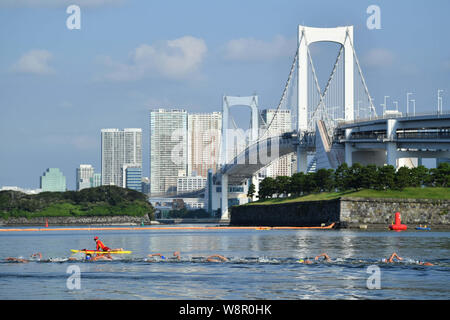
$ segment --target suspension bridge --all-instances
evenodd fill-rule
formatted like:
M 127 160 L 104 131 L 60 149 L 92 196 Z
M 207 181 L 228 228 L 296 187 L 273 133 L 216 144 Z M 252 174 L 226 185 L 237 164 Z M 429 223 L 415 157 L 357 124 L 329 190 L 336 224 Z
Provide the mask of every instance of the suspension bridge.
M 405 165 L 413 166 L 419 164 L 421 158 L 434 157 L 450 158 L 450 114 L 435 114 L 411 117 L 403 116 L 399 113 L 378 115 L 377 114 L 354 47 L 353 26 L 347 26 L 332 28 L 315 28 L 299 25 L 298 30 L 298 44 L 284 89 L 274 115 L 268 123 L 261 119 L 258 109 L 258 99 L 256 95 L 246 97 L 224 96 L 223 103 L 221 153 L 221 166 L 206 189 L 206 195 L 213 203 L 212 208 L 221 208 L 222 220 L 229 220 L 228 211 L 229 205 L 240 204 L 239 195 L 245 199 L 246 187 L 251 181 L 258 191 L 258 172 L 281 157 L 290 154 L 296 154 L 296 172 L 303 172 L 323 168 L 336 168 L 344 162 L 350 165 L 355 162 L 380 165 L 389 164 L 396 166 Z M 319 42 L 330 42 L 338 44 L 339 48 L 332 68 L 324 87 L 321 88 L 310 45 Z M 243 129 L 239 131 L 228 109 L 236 106 L 242 106 L 251 109 L 250 130 L 242 136 Z M 278 114 L 283 110 L 290 110 L 292 131 L 274 135 L 272 128 Z

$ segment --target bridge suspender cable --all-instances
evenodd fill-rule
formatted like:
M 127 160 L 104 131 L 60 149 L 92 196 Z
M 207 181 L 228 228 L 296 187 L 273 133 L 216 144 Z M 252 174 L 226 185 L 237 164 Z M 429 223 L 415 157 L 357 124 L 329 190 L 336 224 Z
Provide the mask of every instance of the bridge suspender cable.
M 274 115 L 266 129 L 263 134 L 261 134 L 257 140 L 258 143 L 269 131 L 270 127 L 272 124 L 277 115 L 280 108 L 286 97 L 287 92 L 295 70 L 295 66 L 297 62 L 298 56 L 298 47 L 290 70 L 290 72 L 287 80 L 281 97 L 279 103 L 277 107 Z
M 348 38 L 353 52 L 353 55 L 355 59 L 358 71 L 366 93 L 368 97 L 370 105 L 371 108 L 374 113 L 375 117 L 377 116 L 376 110 L 373 105 L 372 99 L 371 97 L 367 86 L 360 66 L 359 61 L 356 55 L 356 51 L 355 51 L 351 38 L 348 33 L 349 33 L 348 29 L 347 28 L 346 34 L 346 38 Z
M 309 47 L 308 50 L 308 55 L 310 58 L 310 62 L 312 66 L 313 73 L 315 80 L 317 89 L 320 95 L 320 99 L 318 104 L 313 113 L 309 121 L 313 121 L 314 118 L 316 113 L 320 108 L 324 109 L 325 107 L 323 101 L 324 103 L 324 98 L 326 95 L 336 72 L 337 66 L 339 62 L 344 47 L 345 46 L 341 45 L 336 61 L 323 93 L 321 92 L 316 75 L 314 66 L 312 62 L 312 59 L 309 52 Z M 324 112 L 325 117 L 328 117 L 328 113 Z M 310 127 L 311 123 L 309 123 Z

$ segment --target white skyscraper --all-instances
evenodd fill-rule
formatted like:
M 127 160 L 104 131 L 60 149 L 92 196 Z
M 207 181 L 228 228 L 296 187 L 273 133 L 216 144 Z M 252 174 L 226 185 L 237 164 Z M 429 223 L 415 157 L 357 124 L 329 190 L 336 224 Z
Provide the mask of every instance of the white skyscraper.
M 93 178 L 94 174 L 94 169 L 91 165 L 85 164 L 81 164 L 76 170 L 76 190 L 79 191 L 86 188 L 90 188 L 92 186 L 91 183 L 91 179 Z
M 267 138 L 281 135 L 281 134 L 292 131 L 291 113 L 290 110 L 286 110 L 282 109 L 277 111 L 276 113 L 276 109 L 266 109 L 262 111 L 261 115 L 265 123 L 265 125 L 260 126 L 260 133 L 264 134 L 264 138 Z M 288 154 L 274 161 L 270 165 L 263 169 L 265 174 L 267 177 L 288 176 L 292 176 L 292 166 L 291 164 L 293 160 L 294 154 Z M 270 127 L 268 131 L 265 130 L 270 123 Z
M 176 193 L 177 181 L 178 176 L 186 175 L 188 159 L 187 154 L 187 122 L 188 117 L 186 110 L 176 110 L 156 109 L 150 111 L 150 190 L 151 194 Z
M 124 130 L 114 129 L 101 129 L 102 141 L 102 177 L 102 185 L 115 185 L 121 187 L 125 187 L 123 184 L 123 166 L 128 164 L 139 165 L 142 167 L 142 129 L 136 128 L 125 128 Z
M 205 178 L 207 177 L 208 169 L 212 169 L 214 173 L 219 162 L 222 120 L 222 114 L 219 112 L 215 112 L 211 113 L 196 113 L 188 115 L 188 176 L 197 175 Z

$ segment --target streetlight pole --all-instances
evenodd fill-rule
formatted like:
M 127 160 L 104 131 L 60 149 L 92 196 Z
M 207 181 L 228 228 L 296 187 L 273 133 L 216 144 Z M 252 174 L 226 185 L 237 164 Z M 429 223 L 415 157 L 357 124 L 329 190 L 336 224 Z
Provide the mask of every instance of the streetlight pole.
M 408 92 L 407 95 L 407 115 L 409 115 L 409 103 L 410 99 L 409 101 L 409 96 L 413 94 L 414 93 Z
M 385 112 L 387 109 L 387 98 L 389 98 L 389 96 L 384 96 L 383 112 L 383 117 L 385 113 Z
M 393 101 L 393 103 L 396 107 L 396 111 L 398 112 L 398 101 Z
M 441 92 L 445 91 L 441 89 L 438 89 L 438 113 L 439 115 L 442 111 L 442 97 L 440 96 Z
M 411 101 L 413 104 L 413 110 L 414 114 L 413 112 L 414 116 L 415 116 L 415 112 L 416 114 L 415 109 L 416 111 L 415 104 L 416 106 L 415 101 L 416 103 L 415 99 L 411 99 Z

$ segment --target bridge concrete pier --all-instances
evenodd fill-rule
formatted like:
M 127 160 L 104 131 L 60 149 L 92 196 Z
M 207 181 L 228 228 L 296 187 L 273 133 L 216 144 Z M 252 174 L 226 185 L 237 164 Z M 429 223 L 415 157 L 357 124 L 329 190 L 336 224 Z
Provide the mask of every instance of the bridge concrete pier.
M 229 219 L 228 198 L 228 174 L 222 174 L 221 181 L 221 220 L 224 221 L 228 221 Z
M 301 172 L 306 173 L 307 171 L 307 164 L 308 166 L 307 159 L 307 150 L 299 146 L 297 146 L 296 155 L 297 153 L 297 172 Z
M 387 165 L 391 165 L 397 168 L 397 144 L 394 142 L 388 142 L 390 143 L 386 143 L 386 163 Z
M 259 181 L 258 174 L 254 174 L 251 179 L 251 183 L 255 186 L 255 193 L 253 197 L 252 196 L 252 201 L 256 201 L 258 200 L 259 188 Z
M 350 168 L 353 164 L 353 154 L 354 148 L 353 148 L 351 143 L 345 143 L 345 162 Z
M 352 157 L 354 149 L 351 143 L 347 142 L 344 144 L 345 148 L 344 150 L 345 154 L 345 162 L 349 167 L 352 166 L 353 162 L 353 157 Z M 349 140 L 351 136 L 352 133 L 352 129 L 346 129 L 345 132 L 345 136 L 346 140 Z

